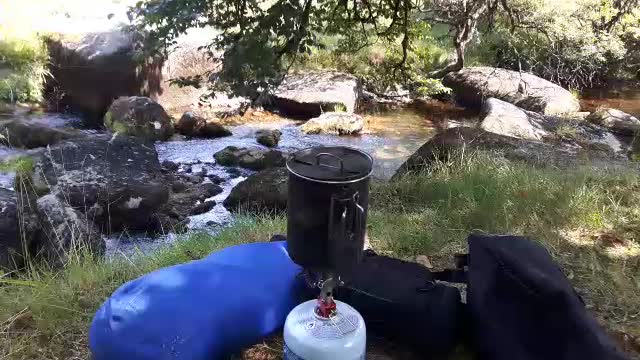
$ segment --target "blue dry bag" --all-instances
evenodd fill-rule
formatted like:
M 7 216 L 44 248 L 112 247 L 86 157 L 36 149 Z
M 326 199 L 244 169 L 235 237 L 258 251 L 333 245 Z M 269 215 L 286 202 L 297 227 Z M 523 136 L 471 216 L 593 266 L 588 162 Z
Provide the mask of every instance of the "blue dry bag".
M 89 334 L 90 349 L 95 360 L 151 360 L 170 359 L 209 360 L 222 358 L 254 343 L 282 327 L 286 316 L 299 300 L 300 284 L 296 277 L 301 269 L 290 260 L 284 241 L 241 245 L 223 249 L 203 259 L 158 270 L 123 285 L 103 304 L 94 317 Z

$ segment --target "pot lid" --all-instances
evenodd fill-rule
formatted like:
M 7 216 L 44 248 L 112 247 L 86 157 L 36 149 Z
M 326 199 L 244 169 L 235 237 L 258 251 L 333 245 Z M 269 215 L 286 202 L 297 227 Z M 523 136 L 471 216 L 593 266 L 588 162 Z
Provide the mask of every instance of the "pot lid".
M 359 150 L 347 147 L 335 146 L 337 147 L 317 147 L 301 150 L 293 154 L 287 161 L 287 168 L 296 175 L 314 180 L 334 182 L 342 182 L 356 180 L 369 176 L 372 170 L 373 161 L 370 155 Z

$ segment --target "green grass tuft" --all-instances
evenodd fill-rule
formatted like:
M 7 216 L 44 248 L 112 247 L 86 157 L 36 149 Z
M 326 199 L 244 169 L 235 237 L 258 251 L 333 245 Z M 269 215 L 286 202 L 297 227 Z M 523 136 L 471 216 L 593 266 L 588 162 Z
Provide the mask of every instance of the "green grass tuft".
M 27 175 L 33 173 L 34 167 L 34 161 L 31 157 L 27 156 L 20 156 L 11 160 L 0 162 L 0 172 L 14 172 L 18 174 L 23 174 Z

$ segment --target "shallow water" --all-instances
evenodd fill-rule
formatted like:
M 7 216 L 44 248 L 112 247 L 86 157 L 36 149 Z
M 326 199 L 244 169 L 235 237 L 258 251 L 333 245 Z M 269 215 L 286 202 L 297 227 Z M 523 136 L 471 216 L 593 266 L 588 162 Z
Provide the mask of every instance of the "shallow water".
M 617 109 L 640 118 L 640 82 L 619 82 L 611 84 L 606 88 L 598 89 L 588 89 L 583 92 L 581 100 L 581 104 L 583 111 L 593 112 L 599 107 L 608 107 Z

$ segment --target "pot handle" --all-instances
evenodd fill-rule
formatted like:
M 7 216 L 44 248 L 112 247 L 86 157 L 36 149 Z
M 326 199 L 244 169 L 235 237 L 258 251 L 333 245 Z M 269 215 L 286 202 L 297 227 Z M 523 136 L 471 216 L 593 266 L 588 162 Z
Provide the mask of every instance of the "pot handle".
M 359 195 L 357 191 L 349 196 L 345 197 L 332 196 L 330 213 L 329 232 L 330 236 L 328 254 L 329 252 L 329 262 L 338 271 L 342 270 L 346 271 L 361 259 L 362 246 L 358 241 L 364 237 L 364 225 L 365 209 L 358 203 Z
M 333 166 L 331 166 L 327 164 L 321 164 L 321 159 L 323 156 L 326 157 L 331 157 L 338 160 L 340 165 L 340 172 L 344 171 L 344 163 L 343 159 L 336 155 L 329 153 L 320 153 L 315 156 L 316 161 L 316 165 L 319 166 L 321 165 L 336 168 Z

